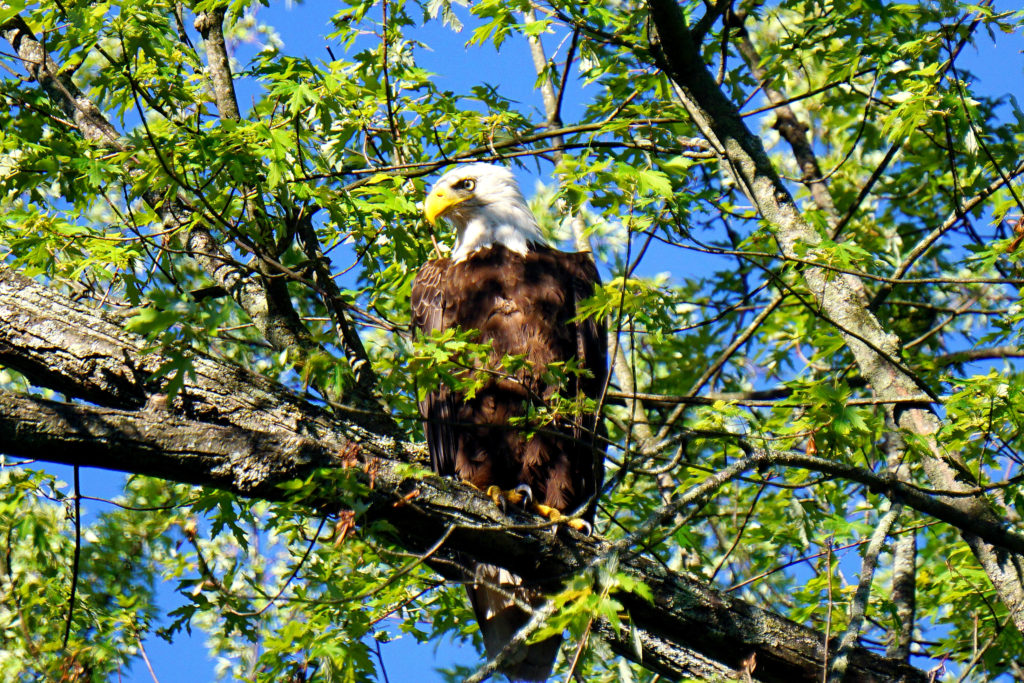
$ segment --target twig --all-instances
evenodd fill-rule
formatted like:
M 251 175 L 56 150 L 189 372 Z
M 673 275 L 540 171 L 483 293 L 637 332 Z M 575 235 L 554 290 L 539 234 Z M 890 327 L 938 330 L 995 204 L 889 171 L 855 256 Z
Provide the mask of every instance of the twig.
M 236 614 L 241 617 L 259 616 L 266 612 L 281 596 L 290 584 L 305 563 L 314 547 L 326 522 L 326 516 L 321 518 L 317 529 L 310 540 L 303 555 L 275 595 L 268 600 L 267 604 L 256 612 Z
M 980 204 L 1011 180 L 1024 173 L 1024 160 L 1010 172 L 1006 175 L 1006 179 L 1000 177 L 981 190 L 973 197 L 963 202 L 960 211 L 955 211 L 940 225 L 933 230 L 912 249 L 889 277 L 885 278 L 886 284 L 879 288 L 870 303 L 869 310 L 875 310 L 884 301 L 893 288 L 895 281 L 910 282 L 902 278 L 916 261 L 921 257 L 947 232 L 956 224 L 961 213 L 965 214 Z
M 382 0 L 382 69 L 386 108 L 390 131 L 392 136 L 392 148 L 397 152 L 400 139 L 392 99 L 392 94 L 389 77 L 388 48 L 389 44 L 388 35 L 388 16 L 389 0 Z
M 850 654 L 858 639 L 870 596 L 872 581 L 880 552 L 893 524 L 902 512 L 902 504 L 893 503 L 874 531 L 865 552 L 860 572 L 857 588 L 849 609 L 849 622 L 839 641 L 839 646 L 834 659 L 828 669 L 827 682 L 832 683 L 841 683 L 846 673 Z
M 821 551 L 816 553 L 805 555 L 773 567 L 741 582 L 728 587 L 725 592 L 733 592 L 773 574 L 822 556 L 829 551 Z M 919 524 L 915 526 L 902 529 L 891 534 L 913 538 L 915 533 L 920 530 L 938 523 L 936 520 Z M 842 546 L 833 547 L 833 550 L 845 550 L 867 544 L 871 539 L 862 539 Z
M 75 603 L 79 569 L 81 542 L 81 507 L 80 484 L 80 467 L 76 464 L 73 469 L 74 503 L 74 518 L 75 538 L 70 593 L 66 622 L 62 642 L 62 647 L 67 648 L 69 640 Z
M 823 660 L 825 665 L 822 669 L 822 681 L 825 683 L 828 672 L 830 635 L 831 627 L 833 602 L 832 593 L 832 583 L 833 579 L 832 570 L 832 543 L 833 539 L 829 538 L 826 542 L 825 569 L 827 576 L 827 607 L 824 637 L 824 646 Z
M 140 634 L 137 631 L 135 634 L 139 649 L 139 652 L 154 683 L 159 683 L 159 681 L 149 658 L 147 654 Z
M 687 391 L 686 397 L 694 397 L 697 393 L 721 368 L 735 353 L 759 328 L 765 321 L 786 298 L 784 293 L 776 293 L 768 304 L 754 319 L 719 355 L 716 359 Z M 684 404 L 681 403 L 669 416 L 657 436 L 658 442 L 665 439 L 672 425 L 682 414 Z
M 716 565 L 708 581 L 714 581 L 718 573 L 725 564 L 741 540 L 751 517 L 762 494 L 767 486 L 767 482 L 764 482 L 758 489 L 746 513 L 734 540 L 726 552 Z

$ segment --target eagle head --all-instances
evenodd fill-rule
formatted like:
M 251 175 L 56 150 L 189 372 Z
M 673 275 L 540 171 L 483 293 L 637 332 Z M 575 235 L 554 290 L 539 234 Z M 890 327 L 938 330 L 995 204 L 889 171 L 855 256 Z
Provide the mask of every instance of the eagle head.
M 446 218 L 455 226 L 457 234 L 452 257 L 456 262 L 463 260 L 477 250 L 500 244 L 517 253 L 526 254 L 531 243 L 547 244 L 512 172 L 503 167 L 482 163 L 476 163 L 458 167 L 446 173 L 434 184 L 424 203 L 424 214 L 432 226 L 441 218 Z

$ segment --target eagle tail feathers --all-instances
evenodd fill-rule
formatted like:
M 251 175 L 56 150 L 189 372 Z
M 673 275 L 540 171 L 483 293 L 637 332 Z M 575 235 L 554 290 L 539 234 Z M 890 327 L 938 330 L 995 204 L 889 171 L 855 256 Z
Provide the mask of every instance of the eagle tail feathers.
M 474 583 L 467 585 L 467 591 L 477 619 L 488 658 L 493 659 L 501 654 L 530 618 L 530 614 L 515 603 L 516 599 L 538 605 L 543 600 L 540 596 L 523 588 L 521 578 L 502 568 L 487 564 L 478 564 L 475 569 Z M 562 640 L 561 635 L 555 635 L 537 643 L 527 645 L 518 652 L 511 653 L 511 658 L 499 670 L 514 681 L 546 681 L 551 674 Z

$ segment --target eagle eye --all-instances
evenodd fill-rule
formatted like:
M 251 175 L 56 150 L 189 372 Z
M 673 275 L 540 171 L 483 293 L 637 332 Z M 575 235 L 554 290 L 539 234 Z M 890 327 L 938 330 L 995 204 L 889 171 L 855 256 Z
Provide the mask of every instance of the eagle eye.
M 475 180 L 470 178 L 466 178 L 459 181 L 453 185 L 453 189 L 462 190 L 469 192 L 473 191 L 475 187 Z

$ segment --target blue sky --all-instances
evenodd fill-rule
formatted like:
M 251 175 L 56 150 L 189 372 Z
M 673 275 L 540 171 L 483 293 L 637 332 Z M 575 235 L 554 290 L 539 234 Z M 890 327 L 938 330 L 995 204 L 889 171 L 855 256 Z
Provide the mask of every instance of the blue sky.
M 541 110 L 540 96 L 535 92 L 533 67 L 525 41 L 513 39 L 506 43 L 499 54 L 489 47 L 463 48 L 468 32 L 459 35 L 435 22 L 415 32 L 415 37 L 432 47 L 419 55 L 420 65 L 438 74 L 437 81 L 440 86 L 458 91 L 467 88 L 482 74 L 506 96 Z M 313 2 L 298 6 L 278 2 L 260 10 L 259 20 L 277 28 L 287 53 L 305 55 L 315 59 L 329 60 L 326 48 L 329 44 L 339 57 L 341 47 L 324 37 L 332 30 L 326 19 L 340 6 L 333 2 Z M 960 62 L 973 72 L 984 93 L 990 94 L 1019 93 L 1024 82 L 1024 37 L 996 35 L 995 44 L 984 34 L 979 36 L 979 48 L 967 47 Z M 390 681 L 417 680 L 425 683 L 441 679 L 431 672 L 434 666 L 456 662 L 470 666 L 479 661 L 475 651 L 446 643 L 419 646 L 408 638 L 381 646 Z M 206 655 L 203 633 L 196 632 L 190 637 L 182 633 L 172 645 L 153 637 L 146 643 L 147 652 L 160 683 L 188 683 L 213 679 L 213 663 Z M 82 493 L 93 496 L 115 497 L 121 489 L 122 475 L 85 469 L 82 474 Z M 678 255 L 663 257 L 654 252 L 646 265 L 647 273 L 678 268 Z M 567 121 L 588 95 L 587 89 L 571 88 L 566 101 Z M 144 666 L 139 665 L 119 678 L 126 683 L 153 680 Z M 526 195 L 532 194 L 536 182 L 550 180 L 529 171 L 519 171 Z M 173 591 L 168 588 L 162 592 L 165 612 L 177 604 Z M 71 480 L 70 468 L 55 466 L 49 469 L 65 481 Z M 102 504 L 88 501 L 84 506 L 92 514 L 102 509 Z M 1006 9 L 1017 9 L 1015 2 L 1004 0 L 995 4 Z M 253 50 L 252 46 L 242 46 L 238 54 L 243 60 Z M 243 90 L 239 93 L 244 102 L 248 94 Z M 705 262 L 697 267 L 717 267 Z

